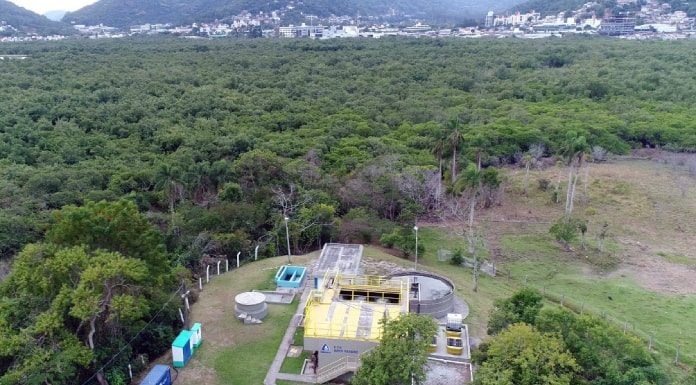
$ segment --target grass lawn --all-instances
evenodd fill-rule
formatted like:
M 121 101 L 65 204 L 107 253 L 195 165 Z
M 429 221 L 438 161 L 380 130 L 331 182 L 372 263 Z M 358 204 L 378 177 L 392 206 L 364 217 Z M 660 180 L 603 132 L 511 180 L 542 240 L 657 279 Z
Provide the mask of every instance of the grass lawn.
M 193 321 L 202 323 L 204 341 L 200 349 L 194 356 L 186 368 L 179 370 L 178 385 L 261 385 L 277 351 L 279 344 L 298 305 L 298 298 L 290 305 L 269 305 L 269 313 L 262 325 L 244 325 L 234 317 L 234 298 L 237 294 L 254 289 L 267 289 L 272 288 L 269 283 L 278 268 L 287 262 L 286 256 L 262 260 L 242 266 L 239 270 L 211 278 L 210 284 L 206 285 L 198 300 L 192 307 L 191 314 Z M 319 254 L 313 253 L 307 256 L 293 257 L 293 263 L 302 265 Z
M 298 303 L 294 302 L 292 306 L 274 305 L 269 305 L 270 309 L 269 313 L 263 324 L 246 326 L 249 330 L 244 338 L 240 338 L 237 345 L 219 350 L 214 356 L 212 363 L 221 384 L 237 385 L 250 384 L 262 384 L 267 372 L 276 353 L 281 340 Z

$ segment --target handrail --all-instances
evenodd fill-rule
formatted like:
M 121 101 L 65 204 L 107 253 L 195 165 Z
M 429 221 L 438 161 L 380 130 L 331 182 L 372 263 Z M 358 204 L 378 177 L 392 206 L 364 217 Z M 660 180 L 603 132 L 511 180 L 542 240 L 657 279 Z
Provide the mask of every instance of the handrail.
M 339 376 L 352 371 L 356 371 L 359 367 L 361 362 L 361 358 L 366 354 L 372 351 L 374 347 L 361 353 L 357 356 L 344 356 L 326 366 L 319 369 L 317 373 L 316 382 L 321 383 L 331 380 Z

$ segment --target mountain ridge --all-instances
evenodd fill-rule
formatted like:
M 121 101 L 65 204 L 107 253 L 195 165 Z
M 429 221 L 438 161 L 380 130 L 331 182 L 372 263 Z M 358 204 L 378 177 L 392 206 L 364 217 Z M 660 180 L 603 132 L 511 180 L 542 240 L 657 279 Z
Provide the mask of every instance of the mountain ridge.
M 296 15 L 316 15 L 322 17 L 333 15 L 383 16 L 393 13 L 405 14 L 424 19 L 446 18 L 450 20 L 468 17 L 480 17 L 489 9 L 504 10 L 520 2 L 520 0 L 479 1 L 471 0 L 308 0 L 301 1 L 284 0 L 102 0 L 65 15 L 62 21 L 79 24 L 103 24 L 118 27 L 128 27 L 134 25 L 149 23 L 167 23 L 178 24 L 210 21 L 236 15 L 244 11 L 255 13 L 262 12 L 281 11 Z
M 0 35 L 30 34 L 51 35 L 61 34 L 64 35 L 70 35 L 75 33 L 73 29 L 68 25 L 61 22 L 53 21 L 49 20 L 48 18 L 21 7 L 7 0 L 0 0 L 0 21 L 12 26 L 17 31 L 7 30 L 0 33 Z

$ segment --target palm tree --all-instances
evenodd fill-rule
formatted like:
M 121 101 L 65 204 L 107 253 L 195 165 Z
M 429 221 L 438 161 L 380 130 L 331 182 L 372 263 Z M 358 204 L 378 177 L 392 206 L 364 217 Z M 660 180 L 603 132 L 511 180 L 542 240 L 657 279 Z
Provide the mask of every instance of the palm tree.
M 442 192 L 443 165 L 443 158 L 447 145 L 447 139 L 442 132 L 438 132 L 433 140 L 432 145 L 431 153 L 437 157 L 438 161 L 438 183 L 436 195 L 439 203 Z
M 163 190 L 168 201 L 171 218 L 171 227 L 174 228 L 175 210 L 175 206 L 178 201 L 183 199 L 184 193 L 184 186 L 182 180 L 182 173 L 180 169 L 174 166 L 164 163 L 163 163 L 158 166 L 155 176 L 156 188 Z
M 456 182 L 454 188 L 455 192 L 468 195 L 469 199 L 468 232 L 468 250 L 474 261 L 474 286 L 473 290 L 477 292 L 478 282 L 478 260 L 475 251 L 474 221 L 477 202 L 477 198 L 483 194 L 486 189 L 491 189 L 496 188 L 500 185 L 500 181 L 497 168 L 492 168 L 481 169 L 477 164 L 470 164 L 465 171 Z
M 524 184 L 523 191 L 526 196 L 527 193 L 528 185 L 528 181 L 530 169 L 534 159 L 534 158 L 529 151 L 522 156 L 522 160 L 525 166 L 525 171 Z
M 457 181 L 457 154 L 459 150 L 459 146 L 463 141 L 463 127 L 458 119 L 455 119 L 448 121 L 445 128 L 448 133 L 447 140 L 449 146 L 452 151 L 451 178 L 453 184 Z
M 566 139 L 561 150 L 561 154 L 564 158 L 569 169 L 568 188 L 566 194 L 566 201 L 565 212 L 566 218 L 569 218 L 574 208 L 575 191 L 579 172 L 584 162 L 586 154 L 589 150 L 589 146 L 584 136 L 580 135 L 572 131 L 566 135 Z

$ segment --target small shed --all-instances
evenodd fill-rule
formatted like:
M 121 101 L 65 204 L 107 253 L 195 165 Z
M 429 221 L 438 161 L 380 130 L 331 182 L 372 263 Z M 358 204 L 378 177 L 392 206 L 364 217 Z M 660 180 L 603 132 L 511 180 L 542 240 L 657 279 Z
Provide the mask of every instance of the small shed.
M 193 332 L 186 330 L 180 332 L 178 336 L 172 344 L 173 366 L 176 368 L 181 368 L 185 366 L 190 359 L 193 352 L 191 340 Z
M 191 329 L 192 335 L 192 340 L 193 348 L 197 350 L 202 342 L 202 336 L 201 323 L 194 323 Z
M 140 385 L 171 385 L 172 383 L 171 375 L 169 366 L 165 365 L 155 365 L 150 371 L 146 377 L 140 382 Z

